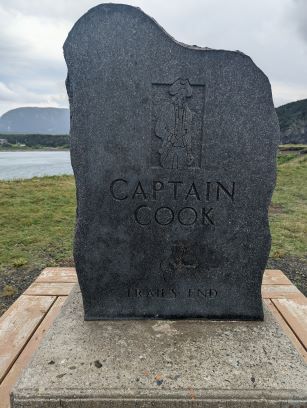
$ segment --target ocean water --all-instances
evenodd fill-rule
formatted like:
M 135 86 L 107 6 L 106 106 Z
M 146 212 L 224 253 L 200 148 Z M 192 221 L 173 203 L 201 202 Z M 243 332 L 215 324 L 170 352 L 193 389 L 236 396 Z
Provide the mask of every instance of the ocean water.
M 70 151 L 28 151 L 26 152 L 0 152 L 0 180 L 25 179 L 36 177 L 55 175 L 73 174 L 73 172 L 70 161 Z

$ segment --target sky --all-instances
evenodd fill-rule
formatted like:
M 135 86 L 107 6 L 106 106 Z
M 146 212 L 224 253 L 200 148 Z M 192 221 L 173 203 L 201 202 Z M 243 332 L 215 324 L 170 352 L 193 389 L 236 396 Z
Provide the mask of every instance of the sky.
M 307 98 L 307 0 L 191 0 L 187 1 L 173 0 L 127 0 L 125 3 L 137 6 L 158 21 L 169 34 L 184 43 L 219 49 L 239 50 L 250 56 L 259 67 L 264 71 L 271 81 L 275 106 L 301 99 Z M 39 106 L 68 107 L 68 103 L 64 83 L 66 75 L 66 65 L 63 57 L 62 46 L 75 21 L 89 9 L 100 3 L 92 0 L 0 0 L 0 115 L 11 109 L 23 106 Z M 122 1 L 113 0 L 114 4 Z

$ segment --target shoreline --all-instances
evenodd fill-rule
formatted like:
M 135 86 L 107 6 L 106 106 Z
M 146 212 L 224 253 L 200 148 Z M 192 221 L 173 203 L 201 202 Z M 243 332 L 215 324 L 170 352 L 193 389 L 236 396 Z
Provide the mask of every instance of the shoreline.
M 70 151 L 70 147 L 51 147 L 53 146 L 37 147 L 37 148 L 25 146 L 19 147 L 14 147 L 10 146 L 6 147 L 2 145 L 0 145 L 0 152 L 23 152 L 32 151 L 30 152 L 39 151 Z M 307 152 L 307 144 L 282 144 L 284 145 L 279 145 L 278 151 L 282 154 L 294 153 L 299 154 L 306 154 Z
M 54 148 L 50 147 L 42 148 L 23 148 L 4 148 L 0 147 L 0 152 L 26 152 L 45 151 L 53 151 L 57 152 L 62 151 L 70 151 L 70 149 L 68 148 Z
M 47 175 L 35 176 L 27 178 L 18 178 L 4 179 L 0 177 L 0 183 L 5 183 L 18 182 L 22 183 L 25 182 L 32 181 L 35 179 L 39 179 L 39 181 L 43 179 L 59 178 L 63 177 L 70 177 L 74 178 L 74 174 L 62 173 L 61 174 Z

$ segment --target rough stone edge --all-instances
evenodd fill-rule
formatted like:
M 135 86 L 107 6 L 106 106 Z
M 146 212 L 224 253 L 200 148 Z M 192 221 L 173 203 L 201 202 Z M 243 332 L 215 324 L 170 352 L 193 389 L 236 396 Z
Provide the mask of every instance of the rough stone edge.
M 152 17 L 146 13 L 139 7 L 134 6 L 122 3 L 102 3 L 98 5 L 91 8 L 78 19 L 73 26 L 69 32 L 63 46 L 65 56 L 65 47 L 69 42 L 70 36 L 74 28 L 81 23 L 82 20 L 97 10 L 101 8 L 105 8 L 124 9 L 124 8 L 139 12 L 153 24 L 170 40 L 176 44 L 184 48 L 196 51 L 211 52 L 223 52 L 242 56 L 251 61 L 252 63 L 257 69 L 266 79 L 269 82 L 268 78 L 264 72 L 255 64 L 251 57 L 247 55 L 243 52 L 239 50 L 234 50 L 216 49 L 208 47 L 202 46 L 193 45 L 184 43 L 177 40 L 171 35 Z
M 251 68 L 261 75 L 263 79 L 263 84 L 267 89 L 272 101 L 272 122 L 274 120 L 279 130 L 279 124 L 277 115 L 273 104 L 271 84 L 267 76 L 254 62 L 252 58 L 240 51 L 235 51 L 220 49 L 214 49 L 206 47 L 201 47 L 193 45 L 189 45 L 178 41 L 172 36 L 153 18 L 144 12 L 141 8 L 121 3 L 103 3 L 91 8 L 77 20 L 69 32 L 63 46 L 64 56 L 68 70 L 67 72 L 66 85 L 67 92 L 70 104 L 72 107 L 72 102 L 73 94 L 70 86 L 69 65 L 68 49 L 72 32 L 88 18 L 100 9 L 111 10 L 114 12 L 121 12 L 136 13 L 141 14 L 143 18 L 148 20 L 150 24 L 158 28 L 167 39 L 176 45 L 183 48 L 194 51 L 211 52 L 223 53 L 241 57 L 248 61 L 250 70 Z M 271 247 L 271 232 L 269 222 L 269 208 L 276 185 L 277 177 L 277 155 L 278 151 L 277 147 L 280 141 L 280 130 L 276 136 L 276 140 L 272 138 L 272 143 L 276 145 L 274 160 L 275 164 L 274 171 L 274 177 L 271 182 L 269 195 L 266 205 L 266 220 L 268 228 L 269 243 L 268 254 Z M 230 316 L 225 316 L 219 319 L 214 316 L 211 320 L 225 320 L 252 321 L 263 320 L 263 311 L 262 315 L 256 318 L 246 318 Z M 86 321 L 113 320 L 113 317 L 106 317 L 101 318 L 86 316 Z M 155 320 L 163 319 L 162 317 L 157 318 L 146 316 L 146 319 Z M 177 317 L 165 317 L 164 319 L 177 319 Z M 125 317 L 116 320 L 130 320 L 130 318 L 123 318 Z M 143 317 L 137 317 L 138 320 L 143 320 Z M 192 318 L 186 316 L 181 319 Z M 78 223 L 78 219 L 76 219 L 76 226 Z M 262 271 L 262 277 L 264 272 L 264 267 Z

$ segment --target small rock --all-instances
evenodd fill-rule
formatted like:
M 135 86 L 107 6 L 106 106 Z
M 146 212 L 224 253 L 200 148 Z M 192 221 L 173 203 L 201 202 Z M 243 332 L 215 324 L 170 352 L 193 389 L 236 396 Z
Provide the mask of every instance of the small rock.
M 101 362 L 99 360 L 95 360 L 94 364 L 96 368 L 101 368 L 102 366 Z
M 65 376 L 67 374 L 65 373 L 61 374 L 60 374 L 55 377 L 60 378 L 61 378 Z

